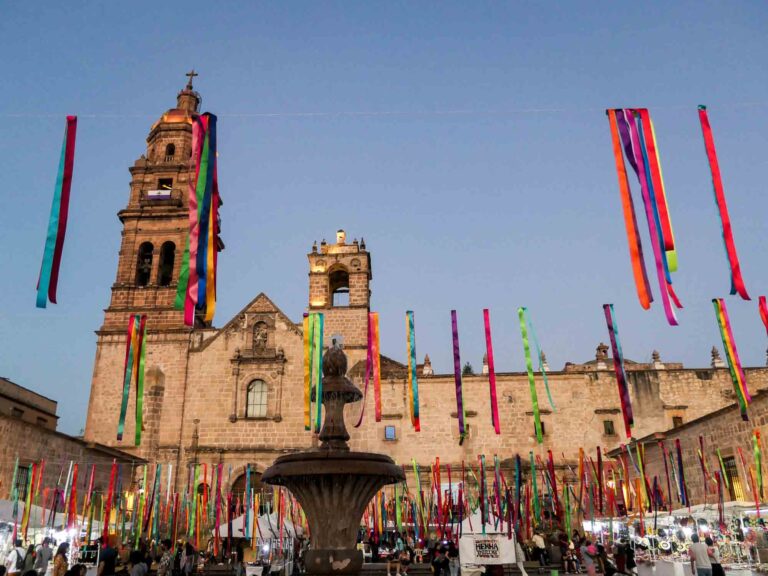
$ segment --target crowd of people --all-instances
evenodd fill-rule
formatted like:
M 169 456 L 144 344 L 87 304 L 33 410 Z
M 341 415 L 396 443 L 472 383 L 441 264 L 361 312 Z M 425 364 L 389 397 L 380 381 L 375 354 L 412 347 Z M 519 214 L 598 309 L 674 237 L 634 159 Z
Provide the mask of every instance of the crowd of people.
M 386 562 L 388 576 L 403 576 L 407 576 L 409 568 L 412 564 L 430 564 L 431 570 L 435 576 L 457 576 L 459 572 L 459 550 L 453 541 L 439 540 L 434 533 L 425 540 L 415 540 L 409 535 L 404 535 L 399 532 L 392 532 L 381 535 L 368 534 L 360 537 L 359 546 L 373 563 Z
M 147 576 L 152 566 L 158 576 L 189 576 L 197 570 L 198 555 L 192 544 L 179 542 L 175 547 L 170 539 L 163 540 L 155 545 L 149 545 L 142 540 L 139 547 L 134 549 L 125 543 L 117 548 L 107 540 L 99 537 L 92 545 L 81 548 L 79 558 L 86 556 L 90 553 L 96 566 L 96 576 Z M 0 568 L 0 576 L 45 576 L 50 572 L 50 576 L 87 576 L 88 565 L 85 561 L 73 562 L 69 542 L 62 542 L 54 547 L 54 541 L 47 537 L 39 544 L 25 547 L 21 539 L 16 540 L 13 547 L 6 555 L 4 563 Z

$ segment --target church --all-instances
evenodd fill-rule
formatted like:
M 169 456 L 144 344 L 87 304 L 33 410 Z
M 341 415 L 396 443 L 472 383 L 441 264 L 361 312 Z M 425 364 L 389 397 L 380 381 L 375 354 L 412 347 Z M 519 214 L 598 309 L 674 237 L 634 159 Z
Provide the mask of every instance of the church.
M 198 320 L 194 327 L 185 326 L 182 312 L 174 308 L 180 266 L 188 232 L 187 188 L 189 184 L 193 118 L 202 102 L 191 80 L 178 94 L 176 106 L 162 114 L 149 130 L 145 151 L 130 168 L 130 191 L 125 208 L 118 213 L 122 239 L 110 301 L 97 340 L 84 440 L 127 452 L 152 464 L 162 463 L 164 476 L 172 465 L 171 481 L 178 490 L 185 490 L 190 464 L 222 464 L 231 471 L 231 487 L 240 491 L 247 463 L 258 477 L 280 455 L 317 446 L 317 436 L 303 428 L 303 352 L 302 315 L 307 312 L 323 312 L 326 335 L 341 335 L 349 361 L 349 376 L 360 386 L 363 381 L 369 314 L 372 301 L 372 255 L 364 241 L 348 240 L 344 231 L 337 232 L 335 242 L 309 245 L 304 264 L 296 257 L 296 279 L 308 272 L 306 310 L 281 311 L 278 295 L 258 294 L 220 328 Z M 479 455 L 498 456 L 504 467 L 518 454 L 554 452 L 558 460 L 575 461 L 580 447 L 591 453 L 599 446 L 610 451 L 625 441 L 617 387 L 607 346 L 600 344 L 594 359 L 547 371 L 554 407 L 548 405 L 541 381 L 537 378 L 544 434 L 542 446 L 536 444 L 528 381 L 526 373 L 497 373 L 501 435 L 496 435 L 491 424 L 487 373 L 464 377 L 467 436 L 459 439 L 453 374 L 435 374 L 427 356 L 418 367 L 421 431 L 414 431 L 409 418 L 406 367 L 382 354 L 382 422 L 374 422 L 372 393 L 367 399 L 366 417 L 360 428 L 351 429 L 351 449 L 386 453 L 402 465 L 415 461 L 425 469 L 439 456 L 441 464 L 476 463 Z M 678 363 L 662 362 L 658 353 L 646 364 L 627 361 L 628 381 L 635 414 L 635 438 L 671 430 L 736 402 L 728 369 L 715 349 L 706 368 L 687 369 Z M 144 428 L 141 446 L 133 446 L 133 423 L 128 419 L 123 441 L 116 440 L 128 319 L 133 314 L 147 314 L 147 347 L 143 408 Z M 768 386 L 768 368 L 745 369 L 753 391 Z M 129 415 L 135 408 L 135 394 L 130 394 Z

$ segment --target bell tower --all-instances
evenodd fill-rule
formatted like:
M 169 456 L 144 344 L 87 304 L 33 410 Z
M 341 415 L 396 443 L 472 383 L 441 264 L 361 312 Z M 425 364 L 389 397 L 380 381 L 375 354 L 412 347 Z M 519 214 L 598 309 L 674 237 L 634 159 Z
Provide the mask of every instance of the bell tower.
M 97 332 L 96 351 L 85 432 L 86 439 L 132 452 L 144 457 L 174 462 L 180 451 L 165 447 L 178 443 L 186 384 L 186 372 L 192 329 L 184 325 L 183 312 L 174 308 L 179 276 L 189 230 L 188 199 L 189 178 L 195 178 L 190 169 L 193 118 L 199 113 L 201 97 L 193 88 L 194 70 L 185 87 L 178 93 L 176 107 L 169 109 L 152 125 L 146 140 L 146 150 L 130 168 L 131 179 L 127 206 L 118 213 L 122 231 L 116 278 L 111 288 L 111 298 L 101 327 Z M 147 346 L 144 395 L 143 400 L 144 432 L 141 447 L 133 447 L 135 422 L 127 418 L 123 441 L 115 440 L 120 406 L 115 400 L 122 396 L 127 324 L 131 314 L 147 314 Z M 127 414 L 135 414 L 136 398 L 131 390 Z
M 337 230 L 335 243 L 329 245 L 324 239 L 318 247 L 316 242 L 308 255 L 309 265 L 309 312 L 324 312 L 324 328 L 326 344 L 330 345 L 330 338 L 337 334 L 342 336 L 345 349 L 352 360 L 357 360 L 359 355 L 354 351 L 363 350 L 363 359 L 367 344 L 368 313 L 370 309 L 370 281 L 372 277 L 371 258 L 363 239 L 347 243 L 345 230 Z
M 168 110 L 152 125 L 147 140 L 147 149 L 130 169 L 131 179 L 128 205 L 117 214 L 123 226 L 116 281 L 112 287 L 111 301 L 106 311 L 101 332 L 125 332 L 129 314 L 143 313 L 148 315 L 148 322 L 153 331 L 169 329 L 184 329 L 183 312 L 174 309 L 178 278 L 188 233 L 187 191 L 190 174 L 190 159 L 192 148 L 192 119 L 199 111 L 201 96 L 193 89 L 193 78 L 198 75 L 192 70 L 185 88 L 178 93 L 176 107 Z

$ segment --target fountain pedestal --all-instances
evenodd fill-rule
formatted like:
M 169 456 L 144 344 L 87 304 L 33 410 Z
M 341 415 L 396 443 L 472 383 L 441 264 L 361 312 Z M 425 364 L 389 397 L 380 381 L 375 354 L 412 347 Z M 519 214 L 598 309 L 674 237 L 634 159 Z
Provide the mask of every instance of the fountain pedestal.
M 347 441 L 349 437 L 343 418 L 344 404 L 361 400 L 362 394 L 346 376 L 347 360 L 341 348 L 334 346 L 327 351 L 323 360 L 322 401 L 326 412 L 319 438 L 322 442 L 319 448 L 280 457 L 263 473 L 262 480 L 268 484 L 281 485 L 289 489 L 301 505 L 307 517 L 310 530 L 310 547 L 304 560 L 308 574 L 354 574 L 360 571 L 363 561 L 363 553 L 356 549 L 356 541 L 361 519 L 366 506 L 381 487 L 404 480 L 404 472 L 387 455 L 350 451 Z

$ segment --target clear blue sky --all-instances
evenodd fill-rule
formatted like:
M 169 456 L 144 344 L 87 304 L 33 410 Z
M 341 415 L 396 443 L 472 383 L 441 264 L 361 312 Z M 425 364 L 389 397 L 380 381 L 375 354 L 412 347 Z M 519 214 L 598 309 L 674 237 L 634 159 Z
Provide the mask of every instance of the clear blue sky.
M 190 67 L 198 70 L 204 109 L 218 113 L 224 252 L 220 259 L 220 298 L 216 324 L 221 325 L 261 290 L 298 321 L 307 301 L 307 250 L 342 226 L 351 238 L 364 236 L 374 260 L 373 305 L 381 314 L 384 353 L 405 359 L 404 310 L 415 310 L 418 356 L 429 353 L 438 371 L 451 371 L 450 309 L 458 309 L 463 359 L 479 367 L 483 352 L 482 307 L 491 308 L 498 369 L 523 370 L 516 306 L 528 305 L 552 368 L 592 358 L 598 341 L 608 341 L 601 303 L 614 302 L 626 356 L 645 361 L 656 348 L 665 360 L 708 366 L 710 347 L 720 343 L 710 298 L 727 295 L 729 279 L 695 105 L 708 104 L 745 279 L 754 301 L 727 300 L 742 359 L 746 365 L 764 365 L 768 341 L 757 312 L 756 296 L 768 292 L 765 171 L 768 118 L 768 5 L 764 2 L 223 2 L 4 2 L 0 24 L 3 81 L 0 96 L 0 161 L 3 208 L 0 212 L 0 374 L 59 400 L 62 430 L 76 433 L 84 424 L 98 328 L 114 281 L 121 229 L 115 213 L 127 203 L 130 164 L 142 153 L 150 124 L 173 103 Z M 636 301 L 604 108 L 645 105 L 654 118 L 680 258 L 675 287 L 685 306 L 677 329 L 667 326 L 659 301 L 646 313 Z M 69 232 L 63 257 L 58 306 L 35 310 L 35 290 L 66 113 L 80 115 Z

